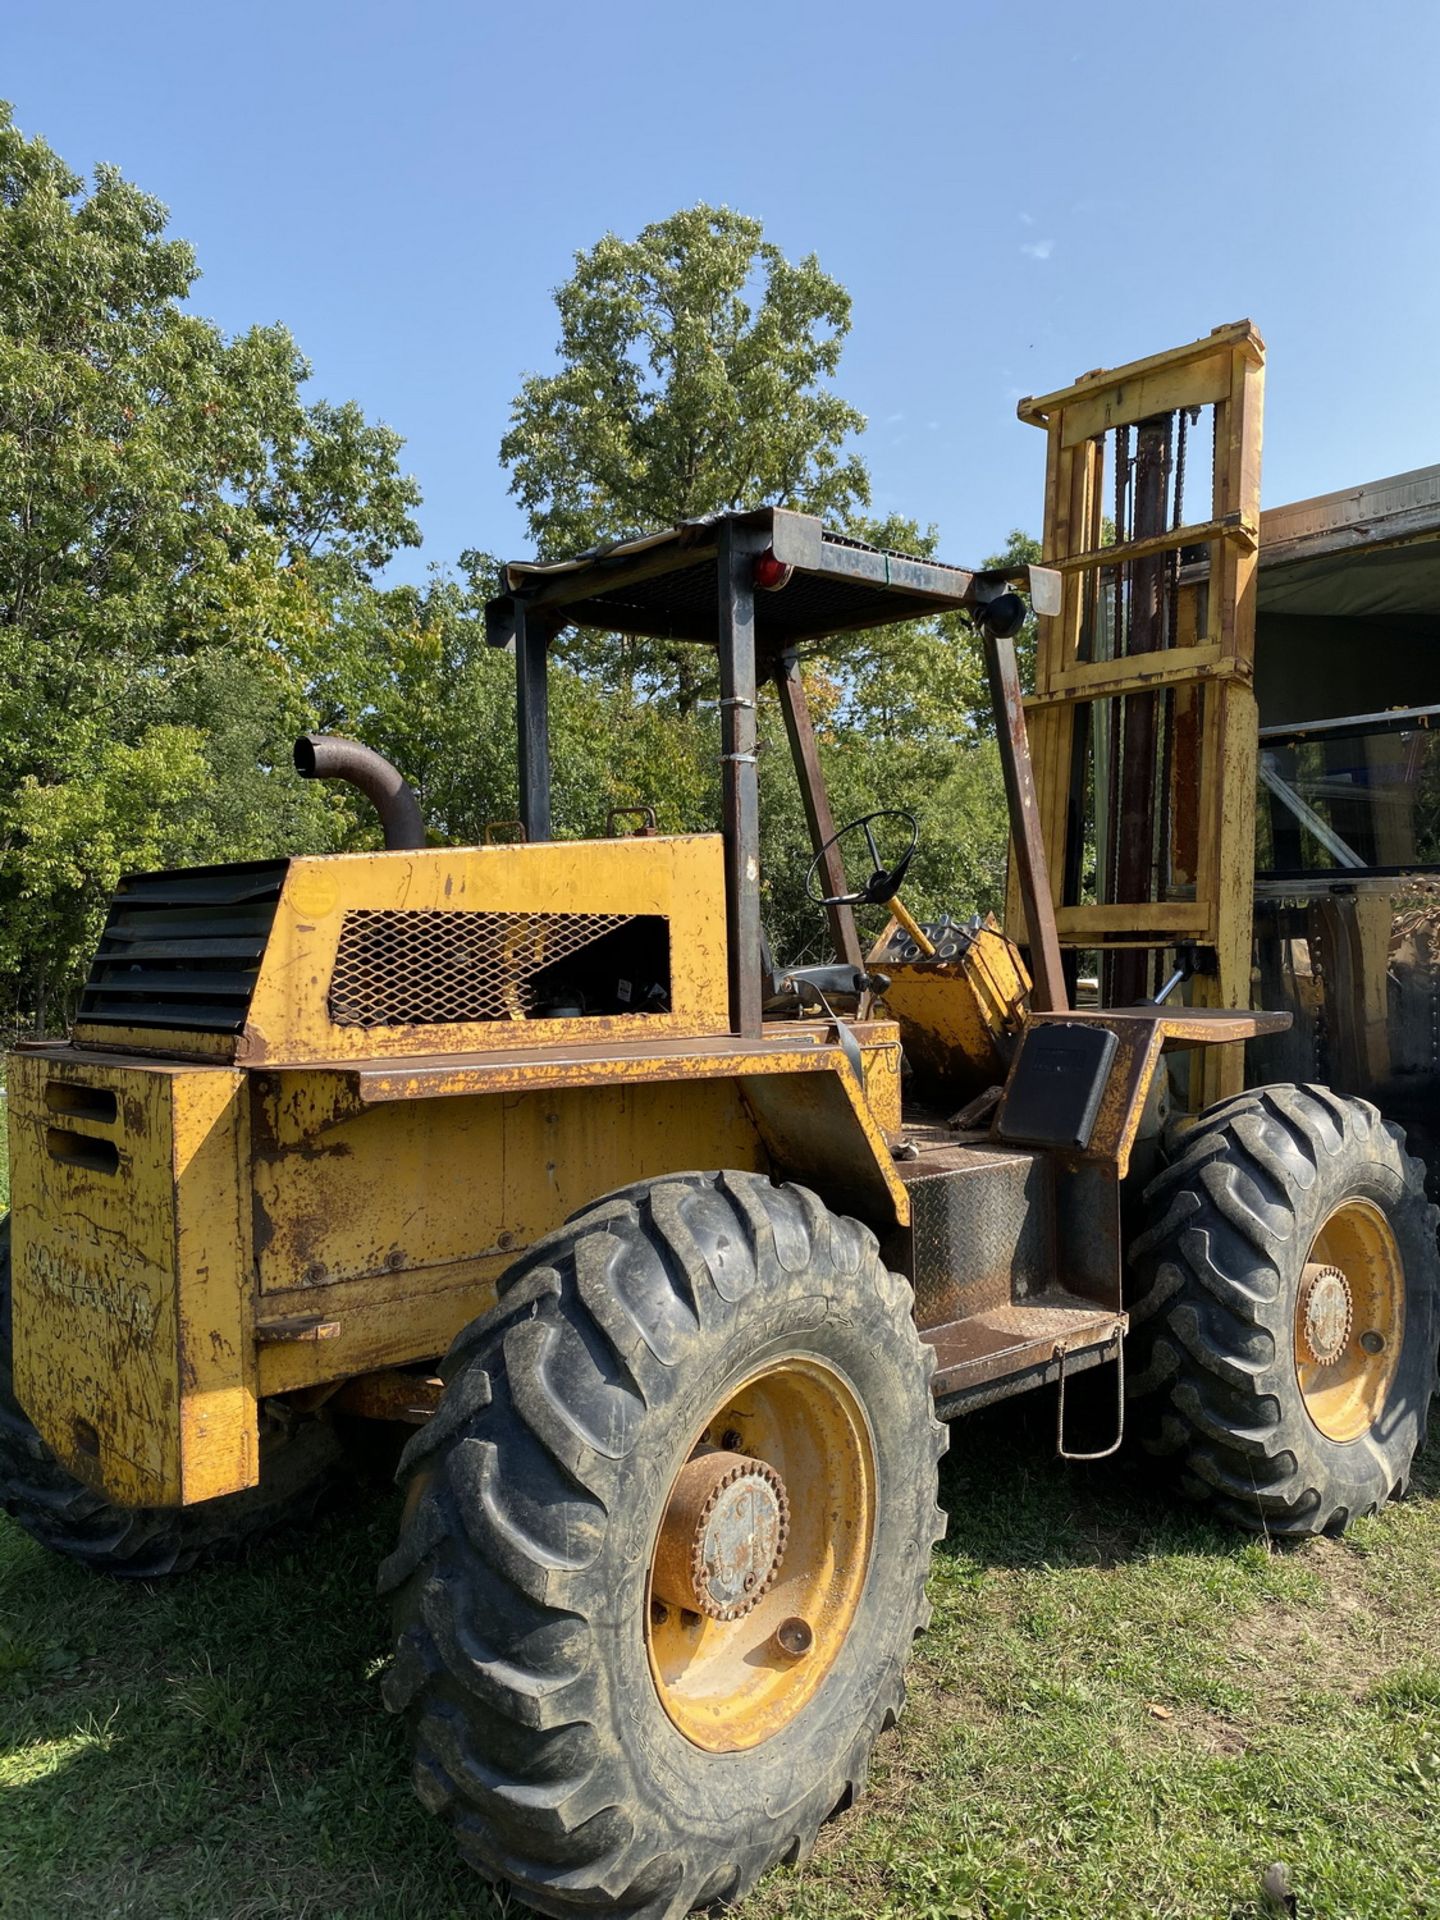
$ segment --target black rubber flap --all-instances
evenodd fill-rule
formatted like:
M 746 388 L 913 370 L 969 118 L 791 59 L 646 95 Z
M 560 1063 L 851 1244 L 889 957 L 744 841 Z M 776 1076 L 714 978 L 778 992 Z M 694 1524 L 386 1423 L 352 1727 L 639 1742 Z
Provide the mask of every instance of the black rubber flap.
M 1045 1023 L 1029 1026 L 1023 1037 L 997 1118 L 996 1132 L 1005 1139 L 1039 1145 L 1083 1149 L 1088 1145 L 1118 1043 L 1114 1030 L 1089 1023 Z

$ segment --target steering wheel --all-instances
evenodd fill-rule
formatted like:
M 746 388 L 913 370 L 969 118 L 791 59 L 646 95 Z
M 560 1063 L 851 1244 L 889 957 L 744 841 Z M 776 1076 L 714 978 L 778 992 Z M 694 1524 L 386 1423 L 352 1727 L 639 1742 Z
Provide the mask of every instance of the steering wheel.
M 898 809 L 882 809 L 851 821 L 837 831 L 816 854 L 806 873 L 805 892 L 812 903 L 826 907 L 867 904 L 885 904 L 897 894 L 918 845 L 918 824 L 912 812 Z M 815 892 L 813 885 L 819 873 L 826 854 L 850 836 L 860 832 L 864 834 L 873 868 L 870 878 L 860 890 L 836 895 L 825 895 Z M 873 829 L 875 823 L 887 820 L 901 821 L 909 828 L 909 842 L 897 862 L 888 869 L 882 864 Z

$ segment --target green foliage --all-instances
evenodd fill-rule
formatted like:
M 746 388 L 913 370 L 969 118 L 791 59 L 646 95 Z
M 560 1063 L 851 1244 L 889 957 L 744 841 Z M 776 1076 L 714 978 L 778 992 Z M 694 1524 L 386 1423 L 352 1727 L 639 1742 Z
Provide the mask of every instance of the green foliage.
M 398 468 L 399 438 L 350 407 L 302 402 L 307 366 L 283 327 L 254 328 L 231 340 L 185 305 L 197 272 L 190 248 L 165 236 L 165 210 L 109 167 L 100 167 L 89 190 L 40 139 L 26 139 L 0 105 L 0 925 L 8 1013 L 60 1020 L 91 942 L 101 901 L 121 870 L 182 860 L 227 859 L 335 842 L 331 805 L 284 774 L 288 737 L 309 721 L 307 668 L 370 592 L 371 573 L 418 536 L 410 515 L 419 493 Z
M 850 298 L 811 255 L 794 265 L 763 237 L 759 221 L 701 204 L 646 227 L 633 242 L 610 235 L 576 257 L 576 273 L 555 295 L 561 326 L 559 371 L 527 379 L 512 408 L 512 424 L 499 449 L 542 554 L 565 554 L 695 517 L 744 506 L 779 504 L 842 517 L 868 499 L 868 477 L 858 457 L 844 454 L 844 442 L 865 422 L 824 384 L 834 375 L 850 320 Z
M 47 974 L 63 973 L 75 951 L 94 943 L 94 893 L 114 886 L 124 865 L 163 866 L 174 842 L 176 821 L 193 810 L 208 781 L 201 734 L 194 728 L 158 726 L 148 728 L 134 745 L 106 738 L 95 742 L 87 778 L 45 787 L 28 778 L 15 795 L 11 820 L 23 841 L 25 858 L 19 863 L 18 909 L 5 916 L 0 964 L 12 971 L 37 958 Z
M 475 551 L 416 586 L 386 586 L 376 577 L 399 548 L 419 543 L 399 436 L 350 405 L 305 401 L 308 367 L 284 327 L 256 327 L 231 339 L 190 309 L 194 255 L 166 233 L 164 209 L 109 167 L 86 184 L 0 108 L 0 1017 L 63 1025 L 95 940 L 106 897 L 122 872 L 378 843 L 375 819 L 350 790 L 299 783 L 290 767 L 290 740 L 310 726 L 355 735 L 393 759 L 417 789 L 434 838 L 472 844 L 516 811 L 513 661 L 485 644 L 483 610 L 498 581 L 495 561 Z M 782 504 L 822 515 L 885 547 L 932 554 L 936 533 L 903 519 L 864 520 L 869 478 L 852 440 L 865 423 L 832 387 L 850 318 L 850 299 L 812 256 L 790 263 L 750 218 L 702 205 L 577 255 L 574 277 L 558 291 L 559 365 L 523 384 L 501 451 L 541 552 L 571 551 L 741 505 Z M 837 819 L 893 803 L 917 808 L 923 835 L 909 899 L 922 912 L 995 906 L 1002 883 L 1004 820 L 978 653 L 967 622 L 950 617 L 818 648 L 806 668 Z M 552 664 L 555 829 L 570 836 L 602 835 L 610 808 L 654 804 L 662 831 L 713 830 L 720 814 L 715 662 L 707 649 L 567 633 Z M 780 956 L 824 947 L 824 917 L 802 897 L 809 841 L 776 705 L 762 700 L 764 889 L 772 940 Z
M 764 236 L 759 221 L 701 204 L 646 227 L 633 242 L 610 234 L 576 258 L 576 272 L 554 295 L 560 321 L 557 371 L 529 376 L 516 397 L 500 451 L 541 555 L 565 555 L 726 510 L 771 504 L 843 520 L 869 500 L 869 474 L 845 443 L 865 426 L 863 417 L 829 389 L 850 324 L 850 296 L 809 257 L 792 264 Z M 713 683 L 712 664 L 700 648 L 569 633 L 558 650 L 583 670 L 675 694 L 687 712 Z
M 1260 1890 L 1266 1865 L 1284 1860 L 1305 1920 L 1416 1920 L 1434 1914 L 1440 1874 L 1440 1449 L 1423 1458 L 1411 1495 L 1346 1535 L 1278 1552 L 1159 1503 L 1140 1466 L 1123 1458 L 1069 1470 L 1054 1459 L 1053 1406 L 1026 1417 L 1014 1402 L 957 1423 L 940 1485 L 951 1527 L 932 1564 L 933 1620 L 910 1661 L 908 1712 L 878 1744 L 865 1799 L 826 1829 L 812 1862 L 768 1874 L 734 1920 L 1257 1920 L 1280 1911 Z M 47 1553 L 0 1517 L 0 1913 L 56 1920 L 519 1920 L 516 1902 L 482 1885 L 414 1794 L 407 1737 L 379 1698 L 389 1646 L 374 1594 L 375 1565 L 394 1545 L 399 1499 L 389 1494 L 357 1500 L 239 1563 L 152 1585 L 103 1581 Z
M 841 695 L 832 721 L 837 733 L 855 742 L 868 742 L 888 752 L 906 741 L 931 740 L 959 744 L 973 739 L 988 699 L 981 656 L 973 629 L 962 614 L 949 615 L 841 636 L 834 648 L 819 649 Z M 859 519 L 849 529 L 872 544 L 925 559 L 940 558 L 938 530 L 894 514 L 883 520 Z
M 566 554 L 731 508 L 775 503 L 817 514 L 878 545 L 930 557 L 938 535 L 902 517 L 863 518 L 870 485 L 863 461 L 846 447 L 865 422 L 830 390 L 850 321 L 850 299 L 811 256 L 793 266 L 765 239 L 759 222 L 703 204 L 648 227 L 632 242 L 610 235 L 576 258 L 575 274 L 555 295 L 560 322 L 557 370 L 525 380 L 500 449 L 542 555 Z M 998 765 L 986 742 L 988 699 L 975 635 L 961 616 L 857 634 L 816 650 L 805 666 L 824 770 L 839 821 L 884 804 L 914 806 L 922 818 L 922 847 L 907 898 L 923 912 L 987 910 L 1003 892 L 1004 810 Z M 559 830 L 580 831 L 586 790 L 656 803 L 663 826 L 711 828 L 719 815 L 715 659 L 704 647 L 570 633 L 557 644 L 554 756 Z M 768 693 L 762 700 L 762 880 L 769 936 L 781 957 L 824 947 L 824 918 L 802 894 L 811 849 L 778 713 Z M 566 766 L 572 752 L 586 771 L 578 788 Z

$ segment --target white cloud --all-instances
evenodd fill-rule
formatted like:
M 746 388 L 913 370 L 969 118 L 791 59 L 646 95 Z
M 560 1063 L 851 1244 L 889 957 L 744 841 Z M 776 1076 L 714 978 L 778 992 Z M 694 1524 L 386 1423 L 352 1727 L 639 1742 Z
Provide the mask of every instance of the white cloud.
M 1019 216 L 1021 223 L 1027 227 L 1033 227 L 1036 223 L 1034 216 L 1026 212 L 1022 211 Z
M 907 415 L 902 411 L 898 411 L 886 416 L 886 424 L 897 424 L 903 422 Z
M 1038 261 L 1044 261 L 1050 258 L 1053 253 L 1055 242 L 1048 238 L 1037 241 L 1022 244 L 1020 250 L 1023 255 Z

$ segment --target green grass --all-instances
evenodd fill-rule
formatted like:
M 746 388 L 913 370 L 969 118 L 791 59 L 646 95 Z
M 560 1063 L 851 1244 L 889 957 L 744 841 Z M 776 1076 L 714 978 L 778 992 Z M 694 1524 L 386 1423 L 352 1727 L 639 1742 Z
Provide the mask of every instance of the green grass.
M 1048 1458 L 1045 1405 L 1028 1413 L 999 1409 L 957 1428 L 943 1483 L 952 1532 L 934 1567 L 935 1620 L 914 1664 L 909 1715 L 877 1752 L 869 1798 L 826 1830 L 809 1865 L 769 1875 L 739 1920 L 1000 1920 L 1004 1917 L 1212 1920 L 1264 1914 L 1258 1875 L 1274 1859 L 1287 1863 L 1304 1920 L 1440 1914 L 1440 1452 L 1433 1448 L 1417 1495 L 1348 1537 L 1278 1554 L 1170 1510 L 1126 1464 L 1068 1470 Z M 0 1521 L 0 1914 L 30 1920 L 494 1920 L 521 1912 L 466 1872 L 408 1790 L 404 1736 L 378 1702 L 386 1634 L 372 1579 L 396 1525 L 394 1498 L 379 1494 L 327 1517 L 307 1537 L 233 1568 L 138 1590 L 83 1576 Z

